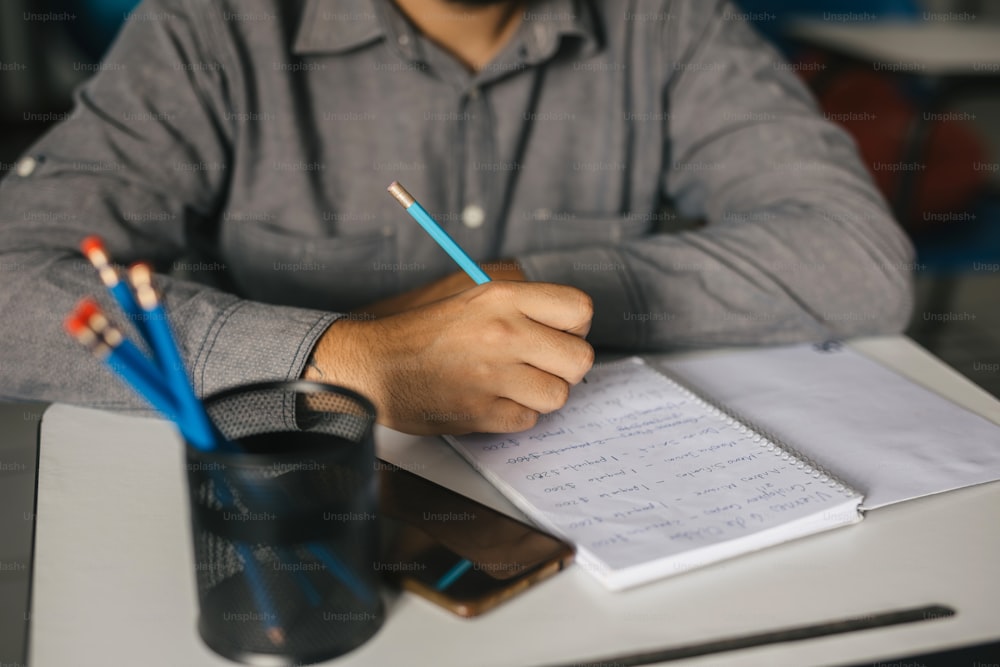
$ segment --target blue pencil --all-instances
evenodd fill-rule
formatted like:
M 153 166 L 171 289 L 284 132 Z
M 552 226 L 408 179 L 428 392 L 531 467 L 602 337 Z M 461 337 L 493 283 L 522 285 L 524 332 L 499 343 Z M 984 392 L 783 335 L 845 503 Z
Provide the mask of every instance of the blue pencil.
M 320 594 L 312 584 L 307 574 L 299 569 L 293 568 L 292 574 L 300 588 L 304 593 L 309 603 L 312 607 L 316 607 L 322 604 L 322 598 Z M 282 563 L 286 564 L 291 563 L 301 565 L 302 561 L 294 558 L 290 551 L 287 547 L 274 547 Z
M 166 384 L 160 371 L 143 353 L 140 349 L 124 336 L 122 332 L 111 324 L 94 300 L 87 298 L 79 303 L 75 312 L 97 335 L 108 340 L 114 344 L 108 361 L 116 371 L 119 365 L 126 367 L 129 372 L 139 376 L 138 380 L 150 389 L 146 392 L 155 395 L 174 407 L 169 411 L 159 410 L 176 423 L 179 416 L 175 400 Z
M 175 360 L 156 366 L 110 322 L 93 299 L 84 299 L 66 321 L 66 327 L 73 336 L 99 357 L 153 407 L 173 421 L 190 444 L 202 443 L 201 449 L 208 451 L 223 447 L 230 449 L 234 446 L 217 434 L 202 406 L 188 383 L 183 364 L 173 342 L 164 311 L 159 306 L 153 293 L 153 308 L 143 307 L 146 322 L 153 323 L 151 341 L 156 353 L 169 341 Z M 276 644 L 283 644 L 286 636 L 279 624 L 253 552 L 247 544 L 233 542 L 242 563 L 255 601 L 263 616 L 268 637 Z M 371 604 L 375 599 L 373 593 L 329 550 L 320 543 L 309 544 L 309 550 L 362 601 Z M 166 368 L 179 369 L 190 397 L 207 426 L 208 431 L 192 432 L 193 421 L 179 410 L 180 396 L 176 384 L 169 384 L 162 378 Z M 295 579 L 312 607 L 322 603 L 319 593 L 303 573 L 295 571 Z M 226 506 L 235 505 L 235 500 L 224 481 L 216 479 L 216 488 L 220 501 Z M 136 279 L 138 296 L 143 300 L 145 289 L 152 290 L 148 273 Z M 287 549 L 278 547 L 278 555 L 283 562 L 289 559 Z M 165 332 L 156 330 L 160 323 L 167 327 Z
M 389 192 L 397 201 L 451 257 L 477 285 L 491 282 L 491 279 L 468 255 L 398 181 L 394 181 L 387 188 Z M 585 376 L 582 381 L 587 384 Z
M 326 567 L 346 586 L 350 589 L 355 596 L 365 604 L 372 604 L 376 601 L 373 594 L 336 555 L 320 543 L 313 542 L 307 545 L 310 551 L 321 560 Z
M 178 406 L 191 434 L 190 443 L 198 449 L 209 450 L 219 446 L 223 440 L 216 431 L 191 385 L 182 359 L 171 332 L 169 322 L 152 287 L 150 267 L 142 263 L 131 266 L 129 276 L 136 293 L 137 302 L 144 313 L 154 353 L 173 393 L 177 398 Z
M 108 323 L 94 301 L 85 298 L 65 321 L 65 325 L 70 334 L 100 358 L 154 408 L 176 422 L 178 414 L 177 407 L 167 387 L 160 381 L 155 368 L 134 345 L 124 338 L 119 330 Z
M 278 624 L 277 615 L 273 608 L 271 599 L 266 590 L 264 582 L 251 549 L 245 543 L 233 542 L 234 546 L 244 564 L 247 577 L 251 583 L 250 587 L 256 603 L 264 618 L 266 633 L 273 643 L 277 645 L 283 644 L 285 640 L 284 632 Z
M 82 241 L 80 247 L 82 251 L 94 266 L 105 285 L 129 320 L 133 322 L 137 330 L 147 344 L 151 345 L 150 337 L 143 312 L 126 282 L 121 280 L 116 269 L 112 266 L 107 252 L 101 239 L 96 236 L 89 236 Z
M 396 180 L 394 182 L 388 186 L 388 191 L 400 204 L 449 255 L 466 273 L 477 285 L 491 282 L 490 278 L 468 255 L 416 200 Z
M 66 329 L 94 354 L 103 358 L 107 365 L 152 406 L 176 423 L 185 439 L 190 442 L 201 435 L 190 433 L 191 420 L 180 416 L 170 389 L 159 378 L 158 369 L 115 327 L 110 323 L 93 300 L 85 298 L 65 321 Z M 262 613 L 267 635 L 274 644 L 282 645 L 286 638 L 265 587 L 263 578 L 249 545 L 233 542 L 235 548 L 244 568 L 256 604 Z M 224 504 L 233 504 L 234 500 L 223 482 L 217 480 L 217 490 Z M 298 582 L 314 606 L 318 595 L 308 580 Z M 217 442 L 214 437 L 205 445 L 208 450 L 216 448 Z

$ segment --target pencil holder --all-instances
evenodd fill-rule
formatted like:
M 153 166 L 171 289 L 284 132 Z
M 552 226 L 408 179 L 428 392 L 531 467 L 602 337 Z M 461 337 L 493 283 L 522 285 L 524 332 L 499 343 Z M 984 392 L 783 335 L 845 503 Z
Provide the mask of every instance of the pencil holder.
M 204 400 L 209 417 L 230 446 L 206 453 L 187 446 L 187 469 L 199 609 L 198 633 L 212 650 L 232 660 L 259 665 L 301 665 L 334 658 L 364 643 L 380 626 L 384 617 L 375 565 L 378 555 L 377 499 L 373 429 L 376 414 L 370 402 L 349 390 L 314 382 L 296 381 L 255 384 L 224 391 Z

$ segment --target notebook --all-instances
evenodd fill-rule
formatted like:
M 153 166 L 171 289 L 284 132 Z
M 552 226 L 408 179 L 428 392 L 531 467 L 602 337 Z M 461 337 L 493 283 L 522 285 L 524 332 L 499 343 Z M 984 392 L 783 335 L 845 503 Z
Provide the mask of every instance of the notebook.
M 655 367 L 637 357 L 595 366 L 560 411 L 542 417 L 534 428 L 518 434 L 448 437 L 450 444 L 534 522 L 577 545 L 577 561 L 609 589 L 618 590 L 861 520 L 863 509 L 1000 478 L 1000 427 L 912 383 L 844 346 L 832 345 L 771 348 L 723 354 Z

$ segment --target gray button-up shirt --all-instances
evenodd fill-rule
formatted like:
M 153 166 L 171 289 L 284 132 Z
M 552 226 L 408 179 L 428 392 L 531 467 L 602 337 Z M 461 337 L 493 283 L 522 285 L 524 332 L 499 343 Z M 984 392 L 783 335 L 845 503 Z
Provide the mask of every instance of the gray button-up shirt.
M 384 190 L 398 179 L 477 261 L 516 257 L 530 279 L 571 284 L 591 293 L 597 310 L 590 340 L 600 345 L 639 349 L 779 342 L 901 330 L 909 315 L 911 247 L 886 210 L 844 132 L 824 120 L 796 76 L 746 24 L 731 4 L 717 0 L 541 0 L 529 3 L 516 35 L 494 60 L 474 74 L 418 32 L 389 0 L 149 0 L 134 11 L 96 76 L 78 91 L 76 110 L 29 151 L 34 168 L 12 170 L 0 190 L 0 394 L 128 408 L 138 402 L 61 331 L 61 319 L 81 295 L 104 291 L 76 249 L 84 235 L 101 234 L 117 262 L 152 260 L 164 274 L 160 285 L 197 388 L 202 393 L 255 379 L 298 377 L 317 338 L 340 313 L 456 271 L 454 264 Z M 689 217 L 705 224 L 681 227 Z

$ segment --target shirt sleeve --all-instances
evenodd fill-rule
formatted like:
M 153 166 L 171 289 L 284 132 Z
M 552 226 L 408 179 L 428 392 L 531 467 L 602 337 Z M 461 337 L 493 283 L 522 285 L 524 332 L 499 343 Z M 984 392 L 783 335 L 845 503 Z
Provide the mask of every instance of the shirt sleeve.
M 143 408 L 144 404 L 104 366 L 64 332 L 62 321 L 83 295 L 94 294 L 114 320 L 135 332 L 110 299 L 94 270 L 76 249 L 85 235 L 100 234 L 115 262 L 151 261 L 161 274 L 155 279 L 198 394 L 256 380 L 299 377 L 315 341 L 338 315 L 313 310 L 272 306 L 248 301 L 218 290 L 165 275 L 186 249 L 193 230 L 205 230 L 217 216 L 226 194 L 231 146 L 231 125 L 226 121 L 227 61 L 224 53 L 212 53 L 211 21 L 200 20 L 198 11 L 211 11 L 209 2 L 190 10 L 185 0 L 150 0 L 135 10 L 96 75 L 75 93 L 75 110 L 29 150 L 0 186 L 0 345 L 0 396 L 68 402 L 117 409 Z
M 701 218 L 707 224 L 693 231 L 649 236 L 612 246 L 526 254 L 518 257 L 528 278 L 570 284 L 589 292 L 595 301 L 595 320 L 590 339 L 598 345 L 651 350 L 678 347 L 778 343 L 900 332 L 908 322 L 913 302 L 913 249 L 864 169 L 850 136 L 821 116 L 810 94 L 789 65 L 747 25 L 728 0 L 672 2 L 673 19 L 665 22 L 663 42 L 669 73 L 663 89 L 666 145 L 662 189 L 684 216 Z M 616 271 L 580 272 L 571 268 L 579 264 L 623 267 Z

